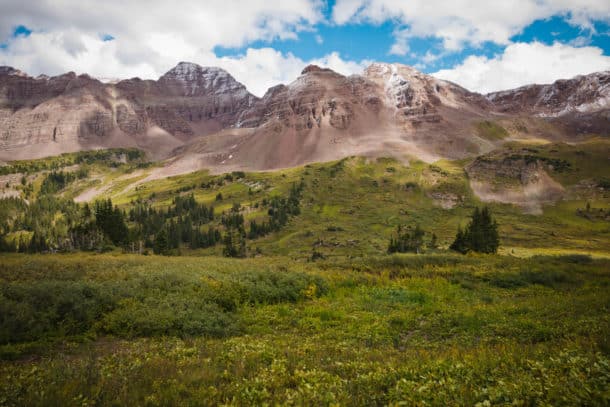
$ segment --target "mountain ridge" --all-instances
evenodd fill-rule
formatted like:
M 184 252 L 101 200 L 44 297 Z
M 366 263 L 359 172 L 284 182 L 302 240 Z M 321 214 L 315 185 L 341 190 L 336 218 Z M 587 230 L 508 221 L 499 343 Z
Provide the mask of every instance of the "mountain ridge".
M 533 136 L 554 140 L 572 138 L 581 133 L 608 134 L 608 112 L 610 105 L 610 71 L 583 75 L 545 85 L 532 85 L 483 95 L 400 64 L 373 63 L 360 75 L 345 76 L 326 68 L 309 64 L 292 83 L 275 85 L 259 99 L 224 69 L 181 62 L 156 80 L 127 79 L 111 83 L 104 83 L 86 74 L 77 75 L 73 72 L 51 77 L 41 76 L 34 78 L 12 67 L 0 67 L 0 160 L 34 158 L 65 152 L 114 147 L 136 147 L 145 150 L 155 159 L 170 159 L 169 166 L 182 159 L 192 163 L 193 169 L 208 168 L 214 171 L 234 169 L 260 170 L 288 167 L 316 161 L 328 161 L 350 155 L 410 157 L 431 161 L 443 158 L 455 159 L 488 152 L 504 142 L 483 137 L 476 131 L 477 123 L 486 121 L 503 122 L 525 119 Z M 510 137 L 530 137 L 521 130 Z M 190 167 L 183 162 L 179 165 L 184 170 Z

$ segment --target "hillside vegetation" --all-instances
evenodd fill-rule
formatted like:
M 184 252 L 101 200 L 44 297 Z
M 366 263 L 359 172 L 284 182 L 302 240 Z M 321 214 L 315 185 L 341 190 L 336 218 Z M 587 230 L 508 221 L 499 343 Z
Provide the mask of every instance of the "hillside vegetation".
M 296 263 L 286 258 L 234 260 L 220 258 L 89 255 L 32 256 L 6 255 L 0 267 L 2 323 L 0 378 L 0 405 L 104 405 L 321 404 L 372 405 L 397 404 L 498 404 L 607 405 L 610 376 L 608 294 L 610 262 L 581 256 L 521 259 L 502 256 L 398 255 L 339 262 Z
M 82 153 L 0 166 L 0 239 L 0 406 L 104 405 L 610 405 L 610 204 L 608 170 L 609 142 L 602 138 L 576 145 L 506 143 L 503 150 L 465 161 L 403 162 L 394 159 L 353 157 L 273 172 L 193 173 L 166 178 L 154 177 L 159 164 L 151 164 L 136 150 Z M 560 198 L 538 203 L 540 211 L 533 214 L 526 206 L 479 198 L 471 186 L 473 180 L 496 179 L 495 188 L 518 187 L 520 177 L 506 170 L 516 160 L 526 169 L 542 171 L 562 188 Z M 461 254 L 449 249 L 459 227 L 466 227 L 475 208 L 487 205 L 498 226 L 499 255 Z M 407 247 L 417 237 L 419 254 L 387 254 Z M 481 129 L 494 139 L 502 130 L 484 122 Z

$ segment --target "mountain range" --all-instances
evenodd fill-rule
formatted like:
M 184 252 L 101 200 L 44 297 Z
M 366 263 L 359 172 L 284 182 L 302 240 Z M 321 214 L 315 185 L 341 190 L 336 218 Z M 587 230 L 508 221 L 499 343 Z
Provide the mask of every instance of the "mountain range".
M 271 87 L 262 98 L 257 97 L 223 69 L 181 62 L 155 81 L 135 78 L 107 84 L 86 74 L 68 73 L 52 77 L 44 76 L 32 77 L 12 67 L 0 67 L 0 160 L 28 159 L 90 149 L 118 147 L 137 147 L 147 152 L 153 159 L 164 160 L 167 176 L 208 167 L 212 172 L 277 169 L 352 156 L 391 156 L 401 159 L 415 158 L 430 162 L 440 159 L 457 159 L 488 153 L 509 140 L 536 139 L 555 141 L 576 141 L 591 134 L 608 136 L 610 132 L 610 70 L 581 76 L 547 85 L 534 85 L 482 95 L 400 64 L 373 63 L 360 75 L 347 76 L 310 64 L 293 83 Z

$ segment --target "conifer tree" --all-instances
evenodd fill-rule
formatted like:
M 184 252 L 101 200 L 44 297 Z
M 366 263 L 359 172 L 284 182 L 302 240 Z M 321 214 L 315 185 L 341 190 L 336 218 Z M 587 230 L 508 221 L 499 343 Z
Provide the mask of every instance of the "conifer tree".
M 439 248 L 438 247 L 437 237 L 435 233 L 432 233 L 431 239 L 429 243 L 428 244 L 428 248 L 433 249 Z
M 457 251 L 463 254 L 467 253 L 468 249 L 468 246 L 465 233 L 461 227 L 459 225 L 456 235 L 456 237 L 453 243 L 451 244 L 450 249 L 456 251 Z
M 153 249 L 154 253 L 157 254 L 168 255 L 169 251 L 168 234 L 166 228 L 162 228 L 159 232 L 155 238 Z
M 403 228 L 402 225 L 398 225 L 397 230 L 396 238 L 391 237 L 388 249 L 388 253 L 393 253 L 397 252 L 401 253 L 410 252 L 414 252 L 419 253 L 423 246 L 425 233 L 418 224 L 413 230 L 411 227 Z
M 461 253 L 465 253 L 472 251 L 491 254 L 496 253 L 499 246 L 499 237 L 496 220 L 494 220 L 488 207 L 481 209 L 477 207 L 473 212 L 470 222 L 465 230 L 459 228 L 455 239 L 450 248 Z

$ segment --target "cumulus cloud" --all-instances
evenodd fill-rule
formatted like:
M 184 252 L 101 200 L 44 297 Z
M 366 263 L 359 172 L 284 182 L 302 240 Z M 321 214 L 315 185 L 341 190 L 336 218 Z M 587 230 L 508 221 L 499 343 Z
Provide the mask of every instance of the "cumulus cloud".
M 304 60 L 290 53 L 264 47 L 246 48 L 241 55 L 218 57 L 214 50 L 219 46 L 242 48 L 253 42 L 296 38 L 302 31 L 313 32 L 316 43 L 321 44 L 325 41 L 316 31 L 316 25 L 329 23 L 324 16 L 327 0 L 182 0 L 177 4 L 162 0 L 150 0 L 145 3 L 121 0 L 38 0 L 26 1 L 0 0 L 0 65 L 10 65 L 34 75 L 42 74 L 55 75 L 70 71 L 106 78 L 126 78 L 135 76 L 154 80 L 181 61 L 225 68 L 259 97 L 271 86 L 292 81 L 308 63 L 329 67 L 343 74 L 359 73 L 370 61 L 347 61 L 337 52 L 326 51 L 326 55 L 310 60 Z M 517 79 L 532 81 L 548 81 L 556 77 L 571 75 L 600 66 L 605 59 L 596 48 L 573 48 L 584 45 L 593 28 L 592 19 L 610 21 L 610 8 L 605 0 L 521 0 L 486 2 L 471 0 L 337 0 L 332 10 L 331 23 L 339 25 L 357 22 L 381 23 L 389 19 L 396 24 L 394 45 L 389 49 L 391 54 L 402 56 L 410 54 L 409 40 L 414 37 L 433 37 L 442 39 L 444 49 L 426 53 L 422 58 L 422 64 L 429 64 L 462 47 L 465 43 L 478 44 L 489 41 L 509 46 L 504 54 L 495 58 L 471 57 L 452 70 L 439 72 L 474 89 L 494 89 L 515 85 Z M 534 20 L 564 13 L 571 23 L 588 30 L 570 46 L 551 46 L 568 50 L 559 55 L 579 55 L 581 70 L 577 69 L 578 62 L 569 62 L 574 69 L 546 69 L 551 60 L 540 60 L 541 69 L 533 65 L 526 69 L 531 75 L 512 73 L 518 70 L 517 64 L 510 61 L 525 52 L 515 45 L 510 45 L 510 38 Z M 14 36 L 15 26 L 21 24 L 33 30 L 31 34 Z M 473 72 L 479 72 L 492 82 L 486 88 Z M 507 70 L 502 77 L 488 72 L 491 66 Z
M 369 60 L 363 60 L 358 62 L 346 60 L 343 59 L 338 52 L 333 52 L 321 58 L 315 59 L 308 62 L 310 63 L 329 68 L 344 75 L 358 74 L 375 61 Z
M 96 0 L 12 1 L 0 0 L 0 42 L 6 42 L 6 47 L 0 49 L 0 65 L 12 65 L 33 75 L 44 74 L 55 75 L 70 71 L 106 78 L 140 77 L 154 80 L 175 65 L 179 60 L 225 68 L 257 95 L 262 95 L 269 86 L 293 80 L 309 61 L 304 61 L 289 53 L 283 54 L 271 48 L 249 49 L 242 55 L 227 57 L 217 57 L 213 50 L 216 46 L 240 47 L 252 41 L 295 38 L 301 30 L 309 30 L 323 19 L 321 11 L 324 5 L 322 0 L 271 1 L 267 0 L 183 0 L 178 4 L 160 0 L 151 0 L 145 3 L 116 0 L 107 0 L 102 3 Z M 338 53 L 332 53 L 314 62 L 349 74 L 361 69 L 360 64 L 342 60 Z M 29 36 L 12 36 L 16 23 L 24 25 L 34 30 Z
M 261 97 L 267 89 L 280 83 L 290 83 L 297 77 L 306 65 L 313 64 L 328 68 L 345 75 L 361 73 L 365 67 L 369 65 L 371 61 L 363 61 L 357 62 L 344 60 L 338 52 L 333 52 L 321 58 L 305 61 L 289 53 L 285 54 L 271 48 L 254 49 L 250 48 L 244 56 L 215 58 L 215 57 L 203 64 L 219 66 L 230 72 L 236 79 L 245 84 L 252 93 Z
M 152 0 L 141 2 L 118 0 L 54 0 L 22 1 L 0 0 L 0 41 L 7 45 L 0 50 L 0 63 L 13 65 L 33 73 L 57 74 L 69 70 L 85 71 L 112 76 L 139 73 L 140 76 L 158 75 L 180 60 L 207 60 L 215 46 L 240 47 L 252 41 L 295 38 L 299 31 L 308 30 L 323 19 L 322 0 L 302 0 L 280 1 L 258 0 L 182 0 L 176 4 L 162 0 Z M 34 31 L 30 36 L 12 37 L 16 24 L 22 24 Z M 112 41 L 102 41 L 105 35 L 115 37 Z
M 9 65 L 17 67 L 32 75 L 44 73 L 53 75 L 71 71 L 86 73 L 99 78 L 108 79 L 138 77 L 146 79 L 155 79 L 184 59 L 205 66 L 218 66 L 229 72 L 255 95 L 262 96 L 269 87 L 282 83 L 289 83 L 299 75 L 304 66 L 311 63 L 330 68 L 345 75 L 361 72 L 370 61 L 357 62 L 344 60 L 338 52 L 333 52 L 323 57 L 307 61 L 301 59 L 290 53 L 285 54 L 272 48 L 250 48 L 242 55 L 219 57 L 213 52 L 199 49 L 195 46 L 178 40 L 173 35 L 157 34 L 151 35 L 150 42 L 158 45 L 159 49 L 148 47 L 139 48 L 127 43 L 127 48 L 134 48 L 129 52 L 116 41 L 102 41 L 98 36 L 82 35 L 72 32 L 56 32 L 44 33 L 34 32 L 28 37 L 20 36 L 12 41 L 8 53 L 0 53 L 0 65 Z
M 394 54 L 403 55 L 408 51 L 408 37 L 435 37 L 441 39 L 446 50 L 456 51 L 462 48 L 465 44 L 478 45 L 488 41 L 503 45 L 510 43 L 510 38 L 537 19 L 547 18 L 558 14 L 567 16 L 570 23 L 587 30 L 593 30 L 592 20 L 601 20 L 610 21 L 610 6 L 607 0 L 513 0 L 509 1 L 469 0 L 440 0 L 436 1 L 424 0 L 337 0 L 333 13 L 333 21 L 338 24 L 370 22 L 378 24 L 388 20 L 397 21 L 408 28 L 408 30 L 396 30 L 395 35 L 396 42 L 389 51 Z
M 603 55 L 602 50 L 596 47 L 574 47 L 569 45 L 558 43 L 547 45 L 537 42 L 531 43 L 515 43 L 508 46 L 503 53 L 492 58 L 488 58 L 484 56 L 471 56 L 466 58 L 463 63 L 450 69 L 441 70 L 432 74 L 436 77 L 454 82 L 470 90 L 485 93 L 513 88 L 534 83 L 547 83 L 560 79 L 570 78 L 577 75 L 586 74 L 598 71 L 610 70 L 610 57 Z
M 394 32 L 395 42 L 390 49 L 389 54 L 393 55 L 404 56 L 409 52 L 408 40 L 411 35 L 409 29 L 404 29 L 400 30 L 397 30 Z
M 41 31 L 57 31 L 73 28 L 82 32 L 95 33 L 108 33 L 117 38 L 126 37 L 141 40 L 147 38 L 150 33 L 178 34 L 184 41 L 209 49 L 217 45 L 230 46 L 240 46 L 251 40 L 282 38 L 294 38 L 295 33 L 322 20 L 322 0 L 302 0 L 280 1 L 258 0 L 181 0 L 177 2 L 170 2 L 163 0 L 134 1 L 108 0 L 101 2 L 97 0 L 44 0 L 22 1 L 0 0 L 1 11 L 0 18 L 0 37 L 8 37 L 17 23 Z

